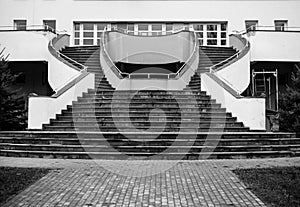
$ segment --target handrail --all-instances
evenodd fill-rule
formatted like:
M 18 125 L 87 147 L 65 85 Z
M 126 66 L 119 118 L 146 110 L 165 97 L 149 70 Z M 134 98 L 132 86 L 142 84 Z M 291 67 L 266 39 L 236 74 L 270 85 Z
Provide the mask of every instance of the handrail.
M 194 47 L 192 52 L 190 56 L 181 68 L 177 71 L 176 76 L 178 79 L 179 77 L 179 76 L 183 74 L 186 70 L 188 70 L 189 67 L 186 67 L 187 65 L 189 66 L 192 61 L 194 60 L 196 52 L 197 51 L 199 46 L 199 42 L 197 38 L 197 36 L 195 32 L 193 32 L 193 37 Z
M 137 35 L 135 34 L 131 34 L 129 33 L 134 33 L 134 31 L 121 28 L 119 28 L 116 26 L 112 27 L 111 26 L 111 31 L 117 31 L 121 33 L 133 36 L 147 37 L 152 36 L 150 37 L 164 36 L 173 35 L 179 33 L 183 31 L 190 31 L 184 27 L 181 27 L 177 29 L 173 29 L 168 31 L 164 31 L 166 34 L 163 34 L 163 32 L 157 31 L 145 31 L 141 32 L 139 31 Z M 155 34 L 162 33 L 159 35 L 152 35 L 154 33 L 157 33 Z M 144 34 L 142 33 L 147 33 L 148 35 L 141 35 L 139 34 Z M 169 32 L 171 32 L 171 34 L 167 34 Z M 148 34 L 152 34 L 150 35 Z
M 249 42 L 245 38 L 241 38 L 238 34 L 237 36 L 239 39 L 244 42 L 245 46 L 239 51 L 228 58 L 211 66 L 205 68 L 208 69 L 209 69 L 210 73 L 213 73 L 222 68 L 232 63 L 230 60 L 234 60 L 234 61 L 242 55 L 242 56 L 244 55 L 247 50 L 248 52 L 249 46 Z
M 285 30 L 276 30 L 276 27 L 280 28 L 280 26 L 276 26 L 274 25 L 270 26 L 256 25 L 252 25 L 250 26 L 244 30 L 238 31 L 235 32 L 238 34 L 242 34 L 242 35 L 247 33 L 249 32 L 260 31 L 264 31 L 281 32 L 300 32 L 300 27 L 289 27 L 285 26 L 281 27 Z M 266 30 L 263 30 L 264 29 Z
M 54 40 L 56 42 L 57 40 L 63 36 L 62 34 L 60 37 L 58 35 L 57 37 L 52 39 L 49 44 L 50 48 L 51 47 L 58 57 L 63 57 L 63 62 L 65 62 L 70 63 L 64 59 L 66 59 L 70 60 L 73 63 L 75 63 L 71 65 L 76 67 L 77 68 L 74 68 L 80 71 L 83 70 L 87 70 L 87 66 L 84 65 L 76 61 L 61 53 L 60 51 L 56 50 L 53 44 L 54 44 Z M 79 65 L 81 69 L 80 69 L 75 65 Z
M 80 80 L 88 74 L 87 71 L 88 67 L 66 56 L 57 50 L 56 49 L 54 46 L 55 42 L 56 42 L 65 35 L 57 35 L 57 37 L 53 38 L 49 43 L 48 47 L 50 50 L 51 54 L 64 63 L 70 66 L 79 71 L 79 74 L 77 74 L 71 77 L 60 86 L 54 89 L 55 93 L 50 97 L 57 97 L 62 94 L 70 88 Z M 64 59 L 65 58 L 71 61 L 72 63 L 69 62 Z M 80 67 L 80 68 L 78 67 L 79 65 Z
M 48 25 L 23 25 L 22 24 L 23 28 L 17 29 L 17 27 L 15 26 L 0 26 L 0 31 L 42 31 L 51 32 L 55 34 L 57 34 L 61 32 L 65 32 L 63 31 L 57 31 L 57 30 L 53 28 Z
M 194 60 L 196 52 L 196 51 L 198 48 L 198 44 L 197 37 L 195 32 L 193 32 L 193 38 L 194 46 L 190 56 L 189 57 L 176 73 L 172 73 L 168 74 L 165 75 L 169 78 L 167 79 L 178 79 L 188 68 L 189 67 L 185 67 L 190 64 L 192 60 Z M 110 67 L 116 75 L 120 78 L 125 78 L 123 77 L 130 78 L 135 75 L 130 75 L 129 73 L 125 73 L 120 71 L 119 68 L 117 68 L 108 54 L 107 50 L 106 49 L 105 42 L 106 38 L 105 33 L 108 31 L 107 28 L 105 28 L 101 39 L 101 45 L 104 52 L 105 59 L 109 60 L 107 61 L 110 65 Z M 117 31 L 124 34 L 131 35 L 124 32 L 127 30 L 121 28 L 113 27 L 113 31 Z M 190 31 L 189 31 L 184 28 L 181 28 L 177 30 L 173 30 L 172 29 L 173 33 L 172 35 L 184 31 L 192 32 Z M 151 76 L 151 74 L 156 74 L 154 73 L 133 73 L 136 74 L 148 74 L 147 77 L 150 78 Z M 165 36 L 167 35 L 162 35 Z M 154 37 L 156 36 L 151 36 Z
M 226 80 L 219 77 L 221 76 L 218 76 L 214 73 L 206 73 L 206 75 L 207 75 L 223 88 L 227 91 L 232 95 L 237 98 L 241 98 L 244 97 L 240 95 L 240 91 L 239 91 L 232 86 L 228 81 L 224 81 Z
M 128 73 L 124 73 L 119 70 L 119 68 L 117 68 L 108 54 L 108 52 L 107 52 L 105 43 L 106 41 L 106 32 L 108 31 L 106 27 L 105 27 L 104 31 L 102 35 L 101 42 L 101 47 L 100 47 L 103 52 L 104 58 L 108 61 L 106 61 L 109 65 L 109 66 L 112 70 L 119 78 L 123 79 L 124 77 L 123 75 L 127 76 L 129 75 Z

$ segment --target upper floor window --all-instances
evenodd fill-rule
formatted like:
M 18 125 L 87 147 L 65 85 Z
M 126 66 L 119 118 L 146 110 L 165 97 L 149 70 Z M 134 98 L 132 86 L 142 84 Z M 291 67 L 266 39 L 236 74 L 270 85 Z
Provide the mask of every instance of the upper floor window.
M 256 20 L 246 20 L 245 23 L 246 31 L 256 30 L 256 28 L 258 25 L 258 21 Z
M 277 31 L 284 31 L 286 29 L 287 25 L 287 20 L 275 20 L 274 23 L 276 32 Z
M 100 45 L 100 39 L 105 28 L 109 26 L 111 26 L 111 24 L 98 22 L 74 22 L 74 44 L 77 45 Z
M 43 24 L 46 30 L 55 31 L 56 29 L 56 20 L 43 20 Z
M 27 22 L 26 20 L 14 20 L 14 26 L 16 30 L 26 30 L 26 26 Z
M 206 23 L 202 22 L 204 23 L 195 23 L 192 25 L 195 32 L 196 32 L 198 40 L 200 45 L 219 46 L 226 46 L 228 42 L 227 39 L 228 38 L 227 31 L 227 22 L 213 23 Z

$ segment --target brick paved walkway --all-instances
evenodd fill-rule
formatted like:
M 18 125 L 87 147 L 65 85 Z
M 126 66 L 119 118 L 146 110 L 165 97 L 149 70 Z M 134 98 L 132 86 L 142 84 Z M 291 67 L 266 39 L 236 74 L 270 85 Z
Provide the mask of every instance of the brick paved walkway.
M 79 168 L 67 168 L 53 171 L 6 203 L 4 207 L 21 206 L 31 206 L 35 207 L 40 206 L 82 206 L 86 207 L 111 206 L 224 206 L 265 206 L 253 193 L 246 188 L 230 170 L 215 162 L 181 162 L 177 163 L 169 161 L 104 161 L 93 165 L 86 166 Z

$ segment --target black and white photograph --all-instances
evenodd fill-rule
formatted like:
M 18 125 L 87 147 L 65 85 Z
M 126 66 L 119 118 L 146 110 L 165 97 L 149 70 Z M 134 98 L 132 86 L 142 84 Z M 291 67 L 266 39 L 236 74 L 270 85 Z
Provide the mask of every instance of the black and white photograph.
M 300 207 L 300 0 L 0 0 L 0 207 L 6 207 Z

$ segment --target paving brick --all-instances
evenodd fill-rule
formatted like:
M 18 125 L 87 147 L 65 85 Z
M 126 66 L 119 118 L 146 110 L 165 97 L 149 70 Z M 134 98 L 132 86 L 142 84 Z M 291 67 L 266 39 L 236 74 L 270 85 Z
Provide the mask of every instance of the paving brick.
M 53 206 L 80 206 L 84 207 L 115 206 L 177 206 L 265 206 L 237 177 L 230 169 L 223 167 L 221 163 L 215 162 L 179 162 L 179 163 L 167 161 L 112 161 L 109 169 L 109 161 L 104 161 L 94 165 L 84 166 L 80 168 L 67 168 L 59 170 L 54 170 L 19 194 L 8 201 L 3 207 L 26 206 L 45 206 L 49 207 Z M 171 164 L 174 166 L 167 169 L 162 167 Z M 124 175 L 124 170 L 128 174 Z M 115 169 L 113 173 L 111 169 Z

